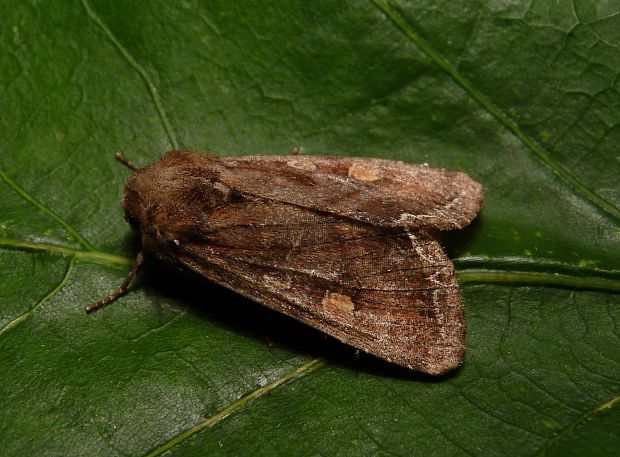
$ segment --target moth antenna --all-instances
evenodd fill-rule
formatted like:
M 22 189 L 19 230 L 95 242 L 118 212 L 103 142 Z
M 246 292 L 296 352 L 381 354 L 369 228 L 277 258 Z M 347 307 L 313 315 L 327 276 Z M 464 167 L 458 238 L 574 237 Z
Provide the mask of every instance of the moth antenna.
M 125 157 L 120 151 L 115 154 L 115 158 L 126 166 L 134 171 L 137 171 L 140 167 Z
M 144 261 L 144 255 L 141 249 L 139 253 L 138 253 L 130 271 L 119 288 L 103 299 L 86 307 L 85 308 L 86 313 L 89 314 L 99 309 L 104 307 L 126 293 L 129 287 L 135 278 L 138 271 Z

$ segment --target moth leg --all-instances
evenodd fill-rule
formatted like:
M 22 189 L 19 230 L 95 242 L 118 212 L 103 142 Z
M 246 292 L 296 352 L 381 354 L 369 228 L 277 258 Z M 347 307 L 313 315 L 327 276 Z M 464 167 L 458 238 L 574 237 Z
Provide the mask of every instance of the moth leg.
M 115 154 L 115 158 L 126 166 L 134 171 L 137 171 L 140 167 L 125 157 L 120 151 Z
M 138 253 L 130 271 L 119 288 L 103 299 L 86 307 L 85 310 L 87 314 L 91 313 L 109 304 L 126 293 L 129 287 L 135 278 L 138 271 L 144 261 L 144 255 L 141 249 L 139 253 Z

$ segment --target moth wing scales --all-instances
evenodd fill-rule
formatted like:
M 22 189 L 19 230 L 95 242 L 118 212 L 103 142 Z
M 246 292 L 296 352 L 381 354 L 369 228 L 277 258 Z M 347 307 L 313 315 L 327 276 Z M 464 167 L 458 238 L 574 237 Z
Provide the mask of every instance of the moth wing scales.
M 318 214 L 309 209 L 284 203 L 255 201 L 231 204 L 210 215 L 210 228 L 203 241 L 183 243 L 173 259 L 230 289 L 308 324 L 346 343 L 391 362 L 437 375 L 457 366 L 462 358 L 464 334 L 462 311 L 457 285 L 452 265 L 435 239 L 423 233 L 414 238 L 401 229 L 388 229 L 326 214 Z
M 481 185 L 464 173 L 426 166 L 380 159 L 298 156 L 258 156 L 254 157 L 228 157 L 218 158 L 217 165 L 221 179 L 227 186 L 235 188 L 247 195 L 278 200 L 382 226 L 399 226 L 413 228 L 430 228 L 441 230 L 460 228 L 468 224 L 478 214 L 483 198 Z

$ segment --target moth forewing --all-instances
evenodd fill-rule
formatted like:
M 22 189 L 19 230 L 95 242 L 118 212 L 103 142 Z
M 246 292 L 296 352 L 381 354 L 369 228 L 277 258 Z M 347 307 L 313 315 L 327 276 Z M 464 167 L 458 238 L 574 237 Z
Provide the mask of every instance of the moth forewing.
M 395 161 L 374 159 L 299 156 L 233 157 L 221 158 L 216 165 L 219 178 L 224 184 L 245 194 L 298 205 L 321 211 L 325 211 L 378 225 L 395 227 L 428 228 L 435 230 L 446 230 L 460 228 L 468 224 L 478 213 L 483 198 L 481 185 L 464 173 Z
M 383 160 L 293 156 L 277 157 L 221 158 L 173 150 L 152 166 L 139 169 L 127 182 L 123 203 L 127 219 L 141 236 L 145 252 L 177 263 L 250 298 L 297 319 L 359 349 L 399 365 L 432 374 L 441 374 L 457 366 L 462 358 L 464 343 L 463 313 L 453 267 L 436 238 L 437 231 L 464 226 L 475 216 L 483 199 L 480 185 L 462 173 Z

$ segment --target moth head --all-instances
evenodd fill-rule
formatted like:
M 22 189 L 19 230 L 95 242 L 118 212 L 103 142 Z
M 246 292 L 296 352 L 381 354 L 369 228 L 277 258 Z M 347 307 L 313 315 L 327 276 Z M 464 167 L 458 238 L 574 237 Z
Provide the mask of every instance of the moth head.
M 121 285 L 113 292 L 103 299 L 91 304 L 84 309 L 90 313 L 111 303 L 126 292 L 144 261 L 146 254 L 153 253 L 160 257 L 174 256 L 174 249 L 181 245 L 180 236 L 192 232 L 191 223 L 196 217 L 201 217 L 201 209 L 206 215 L 228 198 L 229 190 L 217 180 L 217 173 L 213 170 L 208 157 L 202 159 L 199 155 L 182 151 L 170 151 L 158 162 L 153 165 L 141 168 L 126 158 L 120 153 L 115 154 L 117 159 L 135 172 L 127 182 L 122 200 L 122 206 L 126 219 L 134 231 L 142 238 L 142 248 L 137 255 L 131 270 Z M 194 221 L 194 226 L 201 224 Z
M 191 160 L 194 155 L 175 151 L 170 153 L 153 165 L 139 169 L 131 176 L 126 185 L 121 205 L 125 213 L 125 218 L 134 230 L 141 238 L 145 250 L 159 252 L 173 250 L 195 234 L 196 230 L 204 229 L 212 212 L 228 199 L 229 191 L 217 179 L 215 172 L 208 166 L 199 167 Z

